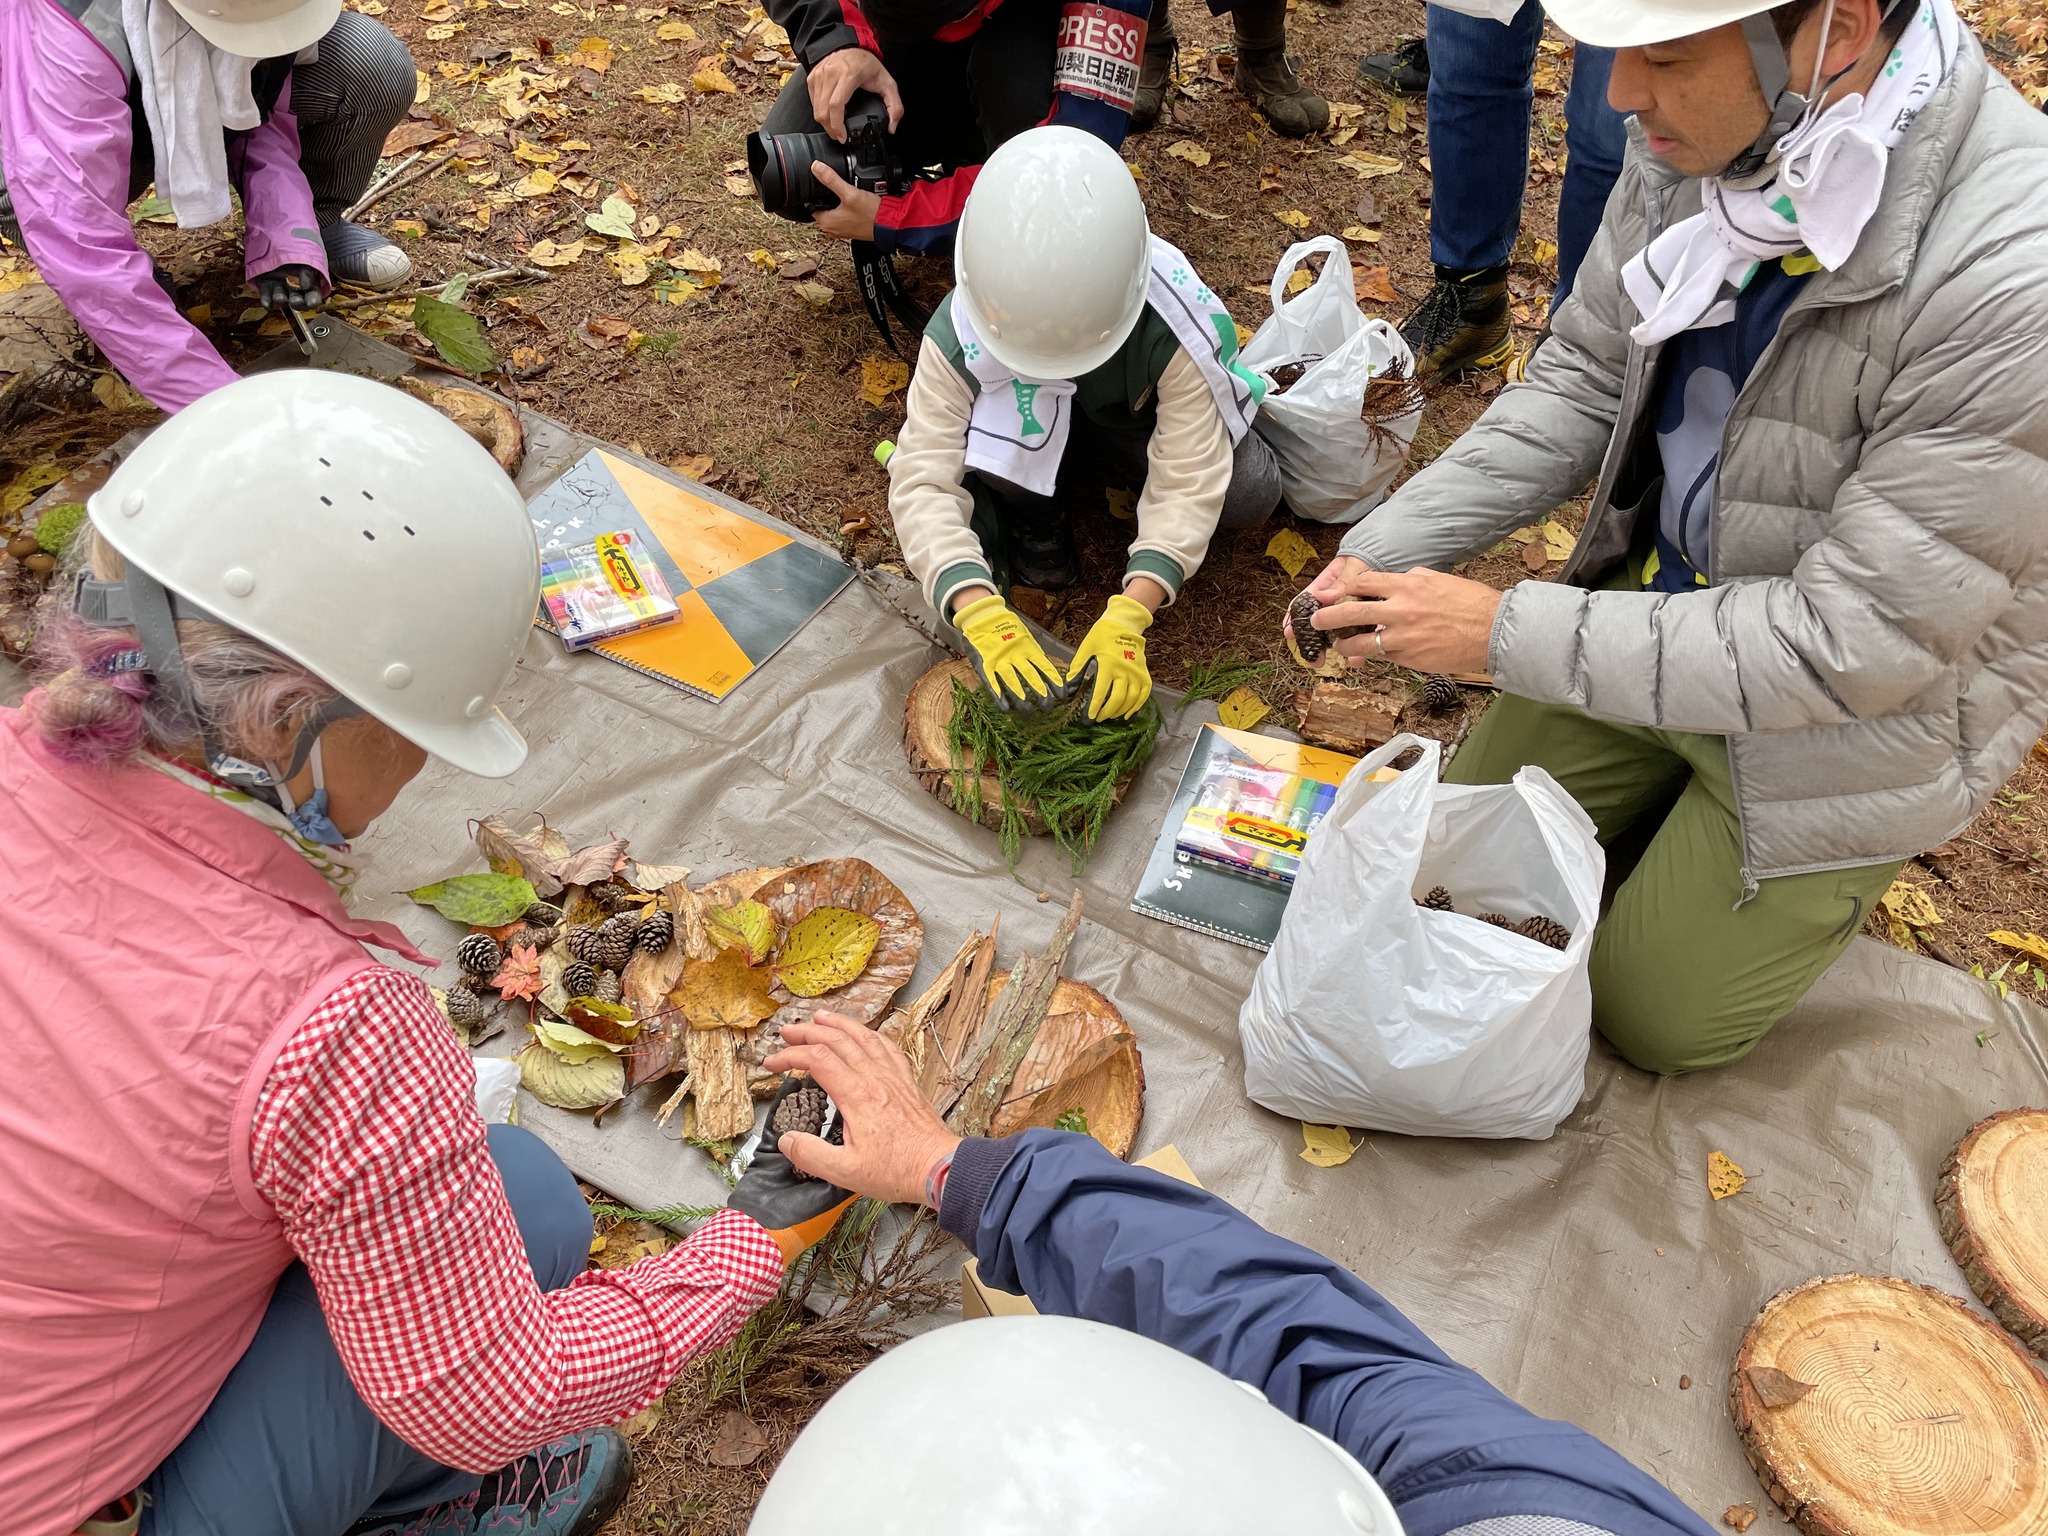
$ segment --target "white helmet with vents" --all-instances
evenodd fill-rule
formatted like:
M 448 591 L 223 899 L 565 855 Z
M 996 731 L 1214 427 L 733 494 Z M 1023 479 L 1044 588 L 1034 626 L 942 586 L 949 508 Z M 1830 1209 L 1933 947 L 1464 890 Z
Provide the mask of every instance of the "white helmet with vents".
M 1375 1480 L 1345 1450 L 1271 1406 L 1258 1391 L 1162 1344 L 1114 1327 L 1055 1315 L 974 1320 L 934 1330 L 891 1349 L 838 1390 L 790 1447 L 758 1505 L 748 1536 L 891 1536 L 897 1532 L 975 1533 L 981 1536 L 1239 1536 L 1250 1531 L 1302 1536 L 1402 1536 L 1401 1520 Z
M 297 53 L 321 39 L 333 27 L 342 9 L 342 0 L 170 0 L 175 10 L 205 41 L 226 53 L 257 60 Z
M 157 428 L 87 502 L 91 525 L 124 560 L 176 597 L 297 661 L 404 738 L 459 768 L 491 778 L 510 774 L 526 758 L 526 741 L 496 707 L 535 616 L 539 592 L 539 550 L 523 497 L 486 450 L 434 409 L 383 383 L 322 370 L 300 369 L 261 373 L 208 394 Z

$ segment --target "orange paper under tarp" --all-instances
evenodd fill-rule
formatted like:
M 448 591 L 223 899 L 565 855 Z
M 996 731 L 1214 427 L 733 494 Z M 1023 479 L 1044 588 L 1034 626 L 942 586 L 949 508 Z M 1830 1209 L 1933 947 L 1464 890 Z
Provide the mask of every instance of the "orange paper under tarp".
M 594 653 L 717 702 L 759 668 L 851 578 L 851 571 L 837 558 L 764 521 L 759 521 L 650 469 L 594 449 L 534 498 L 530 507 L 544 554 L 587 541 L 599 533 L 634 527 L 646 534 L 678 607 L 676 619 L 589 647 Z

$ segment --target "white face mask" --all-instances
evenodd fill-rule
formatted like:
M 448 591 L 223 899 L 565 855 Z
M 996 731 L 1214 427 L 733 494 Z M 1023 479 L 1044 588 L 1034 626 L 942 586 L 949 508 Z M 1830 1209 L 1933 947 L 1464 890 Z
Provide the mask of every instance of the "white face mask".
M 309 751 L 308 762 L 312 772 L 313 792 L 303 804 L 296 804 L 288 787 L 283 769 L 275 763 L 265 763 L 266 768 L 283 813 L 299 833 L 310 841 L 332 847 L 346 846 L 348 839 L 328 816 L 328 802 L 320 740 L 316 738 Z

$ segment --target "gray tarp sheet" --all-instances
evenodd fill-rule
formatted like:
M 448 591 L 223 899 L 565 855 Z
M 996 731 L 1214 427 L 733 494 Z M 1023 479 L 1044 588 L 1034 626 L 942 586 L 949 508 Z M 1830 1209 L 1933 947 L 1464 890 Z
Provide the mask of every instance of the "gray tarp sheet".
M 1746 1323 L 1773 1292 L 1816 1275 L 1856 1270 L 1902 1276 L 1966 1294 L 1937 1232 L 1930 1199 L 1942 1157 L 1971 1122 L 1999 1108 L 2048 1100 L 2048 1018 L 1956 971 L 1862 939 L 1744 1063 L 1712 1073 L 1661 1081 L 1626 1067 L 1596 1042 L 1583 1102 L 1550 1141 L 1502 1143 L 1372 1136 L 1346 1166 L 1324 1171 L 1299 1160 L 1299 1128 L 1244 1099 L 1235 1024 L 1258 954 L 1132 914 L 1126 907 L 1198 723 L 1214 710 L 1198 705 L 1176 718 L 1080 880 L 1088 907 L 1067 972 L 1107 993 L 1138 1034 L 1149 1084 L 1138 1155 L 1174 1142 L 1206 1185 L 1267 1226 L 1348 1266 L 1410 1314 L 1447 1350 L 1536 1411 L 1580 1423 L 1656 1474 L 1710 1520 L 1735 1501 L 1765 1502 L 1727 1419 L 1727 1368 Z M 1020 883 L 1005 873 L 993 836 L 940 807 L 909 775 L 899 740 L 904 697 L 939 652 L 867 588 L 854 584 L 723 705 L 712 705 L 534 634 L 505 707 L 533 744 L 527 765 L 501 784 L 468 779 L 435 762 L 361 845 L 371 859 L 358 906 L 399 922 L 432 953 L 452 951 L 452 928 L 390 893 L 476 867 L 465 822 L 488 811 L 542 812 L 574 840 L 616 832 L 650 861 L 690 863 L 701 878 L 748 866 L 857 854 L 879 866 L 918 906 L 927 928 L 920 989 L 968 933 L 1001 912 L 1004 961 L 1047 940 L 1073 883 L 1056 849 L 1027 849 Z M 591 1181 L 638 1205 L 720 1201 L 723 1187 L 704 1157 L 652 1123 L 659 1090 L 649 1089 L 603 1125 L 524 1101 L 521 1116 Z M 522 484 L 530 491 L 585 446 L 534 420 L 535 444 Z M 1745 1191 L 1717 1204 L 1705 1192 L 1705 1159 L 1721 1148 L 1749 1173 Z

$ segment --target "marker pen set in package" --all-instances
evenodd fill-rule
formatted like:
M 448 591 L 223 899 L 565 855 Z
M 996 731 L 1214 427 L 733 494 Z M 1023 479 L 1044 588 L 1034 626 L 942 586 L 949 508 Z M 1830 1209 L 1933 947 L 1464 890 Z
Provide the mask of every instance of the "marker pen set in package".
M 542 597 L 549 617 L 567 649 L 574 652 L 614 637 L 676 619 L 679 611 L 657 564 L 637 547 L 638 540 L 630 530 L 599 534 L 594 541 L 548 555 L 543 562 Z
M 1315 779 L 1237 762 L 1212 762 L 1176 837 L 1177 852 L 1219 868 L 1286 886 L 1293 884 L 1309 839 L 1334 800 L 1337 786 Z

